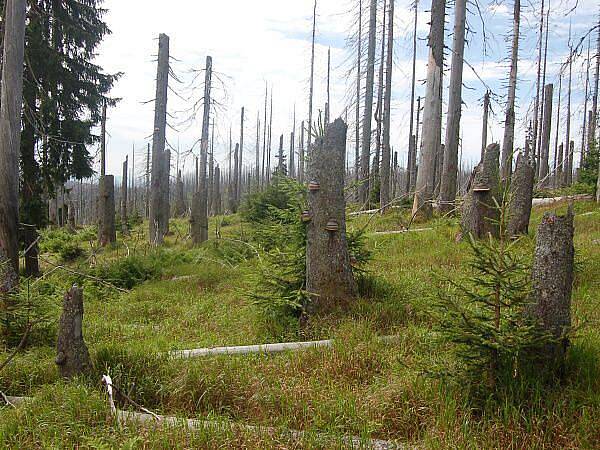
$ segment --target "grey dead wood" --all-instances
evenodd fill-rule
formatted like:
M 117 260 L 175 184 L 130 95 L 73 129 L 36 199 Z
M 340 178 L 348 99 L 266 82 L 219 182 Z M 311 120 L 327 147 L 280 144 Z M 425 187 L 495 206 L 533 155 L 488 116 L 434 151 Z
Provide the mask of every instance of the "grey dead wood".
M 84 312 L 83 297 L 83 290 L 75 285 L 64 295 L 63 308 L 59 324 L 57 344 L 57 354 L 55 362 L 58 366 L 61 377 L 70 379 L 79 375 L 83 375 L 89 372 L 92 366 L 88 350 L 83 337 L 83 316 Z
M 449 99 L 445 143 L 443 155 L 443 163 L 441 168 L 439 196 L 440 212 L 447 213 L 454 209 L 454 203 L 456 199 L 458 168 L 458 158 L 460 131 L 460 124 L 462 108 L 463 62 L 465 39 L 465 29 L 467 0 L 455 0 L 455 16 L 449 94 Z
M 353 275 L 346 235 L 344 184 L 345 153 L 347 126 L 340 118 L 326 126 L 324 137 L 318 137 L 311 150 L 308 175 L 311 183 L 319 184 L 319 189 L 311 189 L 309 193 L 309 212 L 311 219 L 307 226 L 306 269 L 307 289 L 311 294 L 311 300 L 307 310 L 309 314 L 325 310 L 334 305 L 345 304 L 357 296 L 357 286 Z
M 115 213 L 115 203 L 114 180 L 114 175 L 105 175 L 99 179 L 98 194 L 98 240 L 100 245 L 103 246 L 116 242 Z
M 123 165 L 122 171 L 121 194 L 121 203 L 120 207 L 121 225 L 122 233 L 128 233 L 128 214 L 127 210 L 128 194 L 128 157 L 127 155 Z
M 575 252 L 573 243 L 574 231 L 572 205 L 565 216 L 560 216 L 553 212 L 547 212 L 542 219 L 537 231 L 536 244 L 532 272 L 533 304 L 531 310 L 532 314 L 540 323 L 546 331 L 550 333 L 558 340 L 550 346 L 546 353 L 547 357 L 561 361 L 564 356 L 568 343 L 567 333 L 571 326 L 571 299 L 574 271 L 574 256 Z
M 369 189 L 371 143 L 371 128 L 373 112 L 373 100 L 374 80 L 376 40 L 377 26 L 377 0 L 370 0 L 370 11 L 368 41 L 366 82 L 363 118 L 362 122 L 363 126 L 362 141 L 360 161 L 360 173 L 359 196 L 360 202 L 365 203 L 368 201 Z
M 160 33 L 159 42 L 154 121 L 154 128 L 152 145 L 151 178 L 149 218 L 149 237 L 151 245 L 162 245 L 167 227 L 165 223 L 164 207 L 164 166 L 164 158 L 166 138 L 166 124 L 169 70 L 169 36 Z
M 517 157 L 517 161 L 510 187 L 510 197 L 509 218 L 507 226 L 507 232 L 509 236 L 524 235 L 528 233 L 528 228 L 530 220 L 532 206 L 533 192 L 535 173 L 534 163 L 532 159 L 521 152 Z
M 474 238 L 479 239 L 489 236 L 499 237 L 499 227 L 497 221 L 499 218 L 499 211 L 497 206 L 500 202 L 499 165 L 499 158 L 500 148 L 498 144 L 494 143 L 488 146 L 485 152 L 483 161 L 474 169 L 473 178 L 470 188 L 465 197 L 462 209 L 462 218 L 461 223 L 463 234 L 471 234 Z
M 444 39 L 444 21 L 446 4 L 444 0 L 432 0 L 430 30 L 428 39 L 429 53 L 426 88 L 426 94 L 423 115 L 423 123 L 428 125 L 423 128 L 421 156 L 417 173 L 413 209 L 413 215 L 420 215 L 427 218 L 432 216 L 432 207 L 431 202 L 434 198 L 436 161 L 441 143 L 442 100 L 441 95 L 442 90 Z
M 508 93 L 505 120 L 504 135 L 502 145 L 502 163 L 501 174 L 503 180 L 509 180 L 511 175 L 514 146 L 515 108 L 517 81 L 519 40 L 520 32 L 520 19 L 521 5 L 520 0 L 514 0 L 513 13 L 513 23 L 511 53 L 511 62 L 508 87 Z
M 543 186 L 547 186 L 549 183 L 549 156 L 550 140 L 552 120 L 553 83 L 545 86 L 543 120 L 542 135 L 541 146 L 539 149 L 539 158 L 540 162 L 539 175 L 540 182 Z
M 178 217 L 184 216 L 187 210 L 185 202 L 184 193 L 184 185 L 181 174 L 180 169 L 177 174 L 176 184 L 175 189 L 175 197 L 176 195 L 175 204 L 175 216 Z

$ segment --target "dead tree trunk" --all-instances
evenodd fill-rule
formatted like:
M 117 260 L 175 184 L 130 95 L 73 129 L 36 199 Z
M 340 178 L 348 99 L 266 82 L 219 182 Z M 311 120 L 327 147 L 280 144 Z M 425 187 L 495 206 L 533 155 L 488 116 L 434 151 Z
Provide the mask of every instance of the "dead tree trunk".
M 230 192 L 230 197 L 229 202 L 232 213 L 236 213 L 238 206 L 236 198 L 236 192 L 238 191 L 239 179 L 239 172 L 238 168 L 239 164 L 239 144 L 236 143 L 234 154 L 234 165 L 233 184 L 232 188 Z
M 357 287 L 353 276 L 346 236 L 344 185 L 344 164 L 347 127 L 340 118 L 327 126 L 324 136 L 316 141 L 312 149 L 309 164 L 309 174 L 312 187 L 309 194 L 309 212 L 312 218 L 307 227 L 306 266 L 307 291 L 311 294 L 311 300 L 307 308 L 309 314 L 324 311 L 332 306 L 342 304 L 354 298 L 357 293 Z
M 517 158 L 515 170 L 511 180 L 510 191 L 510 195 L 509 218 L 507 226 L 507 234 L 511 237 L 528 233 L 528 228 L 531 214 L 535 173 L 533 158 L 521 152 Z
M 534 105 L 533 133 L 532 140 L 534 161 L 537 161 L 536 166 L 536 171 L 539 173 L 541 167 L 539 159 L 538 135 L 539 123 L 539 119 L 538 119 L 540 107 L 540 92 L 542 88 L 540 84 L 542 61 L 542 47 L 543 41 L 544 19 L 544 0 L 541 0 L 541 10 L 539 30 L 538 50 L 537 67 L 536 89 L 536 93 Z M 541 176 L 537 177 L 541 179 Z
M 215 173 L 214 174 L 215 178 L 214 195 L 214 211 L 215 215 L 219 215 L 222 213 L 221 206 L 221 177 L 219 165 L 217 165 L 215 169 Z
M 488 123 L 489 112 L 490 100 L 490 93 L 487 89 L 484 96 L 483 111 L 483 116 L 482 137 L 481 152 L 480 161 L 482 161 L 484 156 L 487 145 Z
M 382 10 L 383 8 L 381 47 L 379 61 L 379 70 L 377 88 L 377 103 L 374 116 L 376 123 L 375 156 L 374 154 L 372 169 L 370 174 L 369 191 L 369 200 L 379 199 L 380 195 L 379 191 L 381 182 L 380 177 L 381 152 L 382 144 L 383 120 L 384 75 L 385 62 L 386 34 L 387 0 L 383 0 Z
M 500 149 L 498 144 L 494 143 L 488 146 L 485 153 L 483 161 L 474 169 L 473 178 L 469 191 L 465 197 L 462 212 L 462 220 L 461 222 L 463 234 L 470 234 L 477 239 L 485 238 L 489 235 L 495 237 L 499 237 L 499 227 L 497 221 L 499 218 L 499 211 L 495 203 L 500 204 L 499 171 L 499 157 Z
M 564 186 L 570 186 L 572 182 L 572 173 L 573 165 L 572 161 L 573 157 L 570 147 L 571 106 L 572 71 L 572 60 L 574 56 L 574 53 L 571 45 L 568 64 L 569 66 L 569 71 L 567 93 L 567 104 L 566 125 L 565 150 L 564 159 L 563 182 Z
M 311 147 L 312 138 L 313 122 L 313 106 L 314 84 L 315 53 L 316 22 L 317 0 L 315 0 L 314 4 L 313 17 L 312 39 L 311 48 L 311 69 L 310 76 L 309 99 L 309 106 L 308 129 L 308 150 L 310 153 Z M 272 93 L 271 95 L 271 116 L 272 114 Z M 267 176 L 271 175 L 267 172 Z
M 150 213 L 150 168 L 151 160 L 150 143 L 148 143 L 147 148 L 146 164 L 145 185 L 145 217 L 149 219 Z
M 260 112 L 258 112 L 257 117 L 256 139 L 255 158 L 255 169 L 256 187 L 257 189 L 260 185 L 260 129 Z
M 569 341 L 565 335 L 571 327 L 571 299 L 574 271 L 574 249 L 573 240 L 574 232 L 572 207 L 565 216 L 559 216 L 551 212 L 545 214 L 538 228 L 532 272 L 533 301 L 532 314 L 541 324 L 545 330 L 551 333 L 559 341 L 550 347 L 547 352 L 549 357 L 560 363 L 564 356 Z
M 540 165 L 539 174 L 539 180 L 542 186 L 548 186 L 549 176 L 549 151 L 552 122 L 553 83 L 545 86 L 543 119 L 542 139 L 540 148 L 538 148 Z
M 458 153 L 462 104 L 463 57 L 464 53 L 466 12 L 466 0 L 455 0 L 455 16 L 452 57 L 449 93 L 448 115 L 447 119 L 443 166 L 440 183 L 440 211 L 446 213 L 453 210 L 456 197 L 458 169 Z
M 0 266 L 8 266 L 2 269 L 6 277 L 0 281 L 4 286 L 14 288 L 18 282 L 19 262 L 19 237 L 18 233 L 19 215 L 19 161 L 21 137 L 21 119 L 23 84 L 23 71 L 25 28 L 26 0 L 10 0 L 5 3 L 5 14 L 2 69 L 1 103 L 0 110 Z
M 406 190 L 407 194 L 413 191 L 412 187 L 414 187 L 416 174 L 416 141 L 414 135 L 414 121 L 415 99 L 416 77 L 416 66 L 417 44 L 418 3 L 418 0 L 415 0 L 414 7 L 413 39 L 412 56 L 412 68 L 411 91 L 410 121 L 409 128 L 409 141 L 408 148 L 407 169 Z M 417 129 L 419 127 L 417 119 Z
M 299 182 L 304 184 L 305 164 L 305 151 L 304 146 L 305 138 L 304 140 L 305 134 L 305 130 L 304 121 L 302 121 L 300 128 L 300 134 L 299 155 L 298 168 Z
M 184 196 L 184 185 L 180 169 L 177 174 L 175 193 L 176 198 L 175 201 L 175 216 L 178 217 L 184 216 L 186 213 L 187 208 L 186 208 Z
M 433 198 L 435 187 L 435 177 L 436 157 L 439 151 L 441 135 L 442 105 L 441 93 L 442 89 L 444 34 L 445 0 L 432 0 L 430 31 L 428 40 L 429 52 L 426 94 L 423 117 L 423 122 L 428 125 L 423 129 L 423 138 L 419 169 L 417 175 L 413 208 L 413 215 L 419 214 L 425 218 L 432 217 L 432 207 L 431 202 Z
M 559 187 L 562 181 L 562 175 L 558 174 L 561 173 L 562 169 L 558 162 L 558 152 L 559 140 L 560 120 L 561 99 L 562 83 L 562 73 L 563 72 L 559 71 L 559 80 L 558 97 L 555 130 L 554 155 L 553 170 L 554 172 L 553 185 L 555 188 Z
M 55 361 L 63 378 L 70 379 L 80 375 L 85 375 L 91 370 L 92 366 L 88 350 L 83 337 L 83 316 L 84 312 L 83 295 L 83 290 L 75 285 L 64 295 L 63 308 L 60 320 L 58 332 L 57 347 L 57 356 Z
M 207 55 L 206 62 L 204 93 L 204 104 L 201 143 L 201 150 L 199 190 L 199 195 L 194 195 L 191 219 L 191 230 L 193 243 L 198 244 L 208 240 L 208 210 L 207 161 L 209 130 L 210 116 L 211 93 L 212 71 L 212 57 Z
M 243 156 L 244 134 L 244 119 L 245 109 L 243 106 L 241 110 L 240 129 L 240 138 L 239 151 L 238 174 L 238 181 L 236 195 L 236 205 L 239 205 L 241 199 L 242 185 L 242 178 Z
M 121 222 L 121 229 L 124 234 L 128 233 L 128 223 L 127 225 L 128 217 L 127 209 L 128 193 L 128 157 L 127 155 L 123 165 L 122 175 L 121 190 L 121 206 L 120 210 Z
M 161 245 L 167 230 L 167 224 L 164 223 L 163 186 L 161 186 L 164 182 L 163 171 L 164 157 L 166 138 L 167 97 L 168 91 L 169 65 L 169 37 L 164 34 L 160 34 L 159 39 L 159 45 L 156 90 L 155 104 L 154 127 L 152 149 L 151 192 L 149 227 L 149 237 L 151 245 Z
M 592 99 L 592 120 L 588 130 L 588 146 L 593 145 L 595 142 L 597 148 L 598 140 L 596 139 L 596 135 L 598 124 L 598 98 L 599 92 L 600 70 L 600 17 L 599 15 L 597 34 L 597 47 L 596 60 L 594 84 Z
M 388 19 L 388 32 L 386 62 L 386 80 L 383 117 L 383 144 L 381 164 L 380 206 L 385 211 L 390 201 L 390 184 L 391 150 L 390 140 L 391 128 L 391 98 L 392 82 L 393 60 L 393 46 L 394 18 L 395 0 L 390 0 Z
M 517 74 L 520 27 L 520 0 L 514 0 L 512 41 L 511 56 L 511 65 L 509 78 L 508 91 L 503 142 L 502 149 L 502 158 L 501 173 L 502 179 L 506 181 L 510 179 L 512 168 L 512 157 L 514 145 L 515 109 Z
M 361 70 L 362 54 L 362 13 L 363 9 L 362 4 L 362 0 L 359 0 L 358 22 L 357 63 L 356 95 L 355 136 L 355 159 L 354 163 L 355 173 L 355 182 L 358 189 L 360 178 L 360 126 L 361 122 L 360 115 L 361 81 L 362 74 Z M 357 198 L 360 202 L 360 191 L 359 189 Z
M 100 178 L 99 182 L 98 191 L 98 240 L 100 245 L 103 246 L 116 242 L 115 213 L 114 175 L 106 175 Z
M 288 173 L 290 178 L 294 179 L 295 177 L 295 168 L 294 147 L 294 132 L 290 132 L 290 141 L 289 160 L 289 164 Z
M 371 128 L 373 109 L 374 76 L 375 64 L 376 28 L 377 6 L 377 0 L 371 0 L 370 10 L 369 31 L 366 81 L 365 104 L 363 118 L 363 129 L 362 144 L 360 162 L 360 175 L 359 194 L 360 202 L 364 203 L 368 203 L 369 187 L 371 140 Z
M 170 167 L 171 155 L 170 150 L 164 150 L 161 155 L 162 159 L 160 190 L 161 197 L 160 222 L 162 225 L 161 232 L 163 237 L 169 233 L 170 203 Z

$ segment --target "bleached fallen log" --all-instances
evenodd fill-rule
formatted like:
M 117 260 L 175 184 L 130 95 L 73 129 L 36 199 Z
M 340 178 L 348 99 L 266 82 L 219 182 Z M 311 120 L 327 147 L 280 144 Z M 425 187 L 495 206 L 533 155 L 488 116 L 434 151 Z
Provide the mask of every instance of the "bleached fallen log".
M 300 440 L 311 435 L 307 432 L 275 427 L 251 425 L 222 421 L 213 421 L 182 418 L 158 415 L 150 412 L 140 413 L 120 410 L 115 407 L 113 396 L 113 386 L 110 376 L 105 375 L 102 380 L 107 387 L 111 412 L 120 424 L 130 424 L 134 423 L 142 426 L 147 425 L 174 427 L 182 426 L 192 431 L 197 430 L 204 430 L 222 433 L 228 431 L 252 432 L 260 435 L 279 436 L 286 436 L 294 440 Z M 314 433 L 315 437 L 320 440 L 333 441 L 340 441 L 349 448 L 368 448 L 378 450 L 399 449 L 408 447 L 391 441 L 366 439 L 346 436 L 337 437 L 326 433 Z
M 593 196 L 588 194 L 577 194 L 579 195 L 566 196 L 546 198 L 534 198 L 532 202 L 534 206 L 547 206 L 556 203 L 564 201 L 589 200 L 593 200 Z
M 418 228 L 414 229 L 400 230 L 389 231 L 377 232 L 369 233 L 372 235 L 386 235 L 401 234 L 413 232 L 418 232 L 431 231 L 435 228 Z
M 20 397 L 8 396 L 1 392 L 0 393 L 0 397 L 2 400 L 6 405 L 16 407 L 25 403 L 33 400 L 33 398 L 29 397 Z
M 205 348 L 186 350 L 178 350 L 169 352 L 168 355 L 174 358 L 184 359 L 220 355 L 237 355 L 263 353 L 265 354 L 289 351 L 295 351 L 313 348 L 326 347 L 332 347 L 334 340 L 329 339 L 325 340 L 298 342 L 280 343 L 265 344 L 242 346 L 236 346 Z M 384 336 L 377 339 L 383 342 L 387 342 L 396 338 L 395 336 Z
M 376 213 L 381 212 L 381 209 L 373 209 L 369 210 L 365 210 L 353 212 L 348 214 L 350 217 L 368 214 L 372 214 Z M 398 209 L 401 207 L 399 206 L 391 206 L 387 208 L 390 209 Z

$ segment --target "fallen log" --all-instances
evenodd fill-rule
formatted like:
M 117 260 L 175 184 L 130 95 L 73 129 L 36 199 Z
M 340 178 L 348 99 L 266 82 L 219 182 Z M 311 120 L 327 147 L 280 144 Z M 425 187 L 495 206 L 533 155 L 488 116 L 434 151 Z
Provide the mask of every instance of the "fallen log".
M 554 204 L 560 202 L 565 201 L 588 200 L 593 200 L 593 196 L 588 194 L 577 194 L 579 195 L 563 196 L 559 197 L 541 198 L 534 198 L 532 202 L 533 206 L 545 206 Z
M 369 233 L 372 235 L 385 235 L 402 234 L 412 232 L 416 232 L 431 231 L 435 229 L 433 228 L 418 228 L 414 229 L 400 230 L 386 231 Z
M 225 431 L 232 431 L 251 432 L 264 435 L 289 437 L 294 440 L 300 440 L 312 434 L 307 432 L 275 427 L 251 425 L 222 421 L 213 421 L 194 419 L 180 418 L 172 416 L 164 416 L 155 414 L 145 409 L 146 413 L 140 413 L 120 410 L 115 407 L 113 396 L 113 387 L 111 377 L 104 374 L 103 381 L 107 389 L 111 411 L 119 424 L 127 424 L 136 423 L 140 425 L 149 425 L 173 427 L 182 426 L 190 430 L 202 430 L 215 431 L 221 433 Z M 340 441 L 349 448 L 368 448 L 376 450 L 403 449 L 408 447 L 391 441 L 368 439 L 361 439 L 357 437 L 343 436 L 338 437 L 330 434 L 322 433 L 315 433 L 314 436 L 321 440 L 332 441 Z
M 263 354 L 286 352 L 284 351 L 295 351 L 313 348 L 326 347 L 331 347 L 335 341 L 331 339 L 326 340 L 265 344 L 242 346 L 230 346 L 206 348 L 202 348 L 187 350 L 176 350 L 167 353 L 170 357 L 183 359 L 212 356 L 217 355 L 236 355 L 264 353 Z M 398 338 L 396 336 L 378 337 L 378 341 L 387 342 Z

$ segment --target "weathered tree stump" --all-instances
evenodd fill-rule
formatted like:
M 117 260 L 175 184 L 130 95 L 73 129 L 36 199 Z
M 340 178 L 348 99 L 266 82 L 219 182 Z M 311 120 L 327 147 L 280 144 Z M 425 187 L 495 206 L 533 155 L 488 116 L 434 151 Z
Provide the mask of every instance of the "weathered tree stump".
M 531 310 L 533 317 L 539 320 L 544 329 L 552 334 L 557 340 L 556 344 L 551 345 L 547 352 L 549 358 L 559 363 L 564 356 L 568 343 L 566 333 L 571 325 L 571 299 L 574 271 L 574 247 L 573 242 L 574 230 L 572 205 L 565 216 L 558 216 L 550 211 L 545 214 L 538 228 L 532 272 L 533 303 Z
M 317 138 L 311 150 L 311 157 L 309 163 L 309 212 L 311 219 L 307 226 L 306 269 L 307 289 L 312 299 L 307 307 L 308 314 L 321 311 L 331 306 L 347 302 L 357 295 L 357 287 L 352 271 L 346 236 L 344 185 L 344 172 L 347 126 L 340 118 L 331 124 L 327 125 L 324 136 Z
M 177 217 L 181 217 L 185 215 L 187 210 L 185 203 L 184 194 L 184 186 L 181 175 L 180 169 L 177 174 L 175 189 L 175 208 L 174 215 Z
M 100 178 L 98 192 L 98 239 L 101 246 L 105 246 L 112 243 L 116 242 L 115 213 L 114 177 L 113 175 L 106 175 Z
M 206 208 L 205 197 L 201 191 L 194 193 L 192 203 L 190 221 L 190 232 L 193 244 L 197 245 L 208 240 L 208 220 Z
M 57 344 L 57 356 L 55 361 L 59 368 L 61 376 L 69 379 L 79 375 L 86 374 L 91 368 L 91 362 L 88 350 L 84 341 L 82 329 L 84 308 L 83 305 L 83 290 L 75 285 L 65 294 L 63 305 L 63 311 L 60 319 Z
M 463 233 L 466 234 L 470 233 L 474 238 L 480 239 L 491 234 L 494 238 L 499 236 L 499 210 L 496 202 L 500 203 L 499 186 L 499 162 L 500 148 L 498 144 L 492 143 L 486 148 L 483 160 L 474 170 L 472 182 L 468 192 L 465 197 L 462 212 L 462 219 L 461 224 Z
M 528 228 L 530 220 L 532 205 L 535 171 L 534 164 L 531 158 L 521 153 L 517 157 L 516 167 L 511 179 L 510 192 L 510 197 L 509 218 L 507 226 L 507 232 L 508 236 L 524 235 L 528 233 Z

